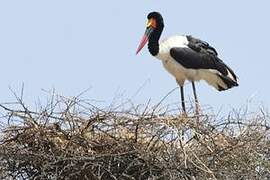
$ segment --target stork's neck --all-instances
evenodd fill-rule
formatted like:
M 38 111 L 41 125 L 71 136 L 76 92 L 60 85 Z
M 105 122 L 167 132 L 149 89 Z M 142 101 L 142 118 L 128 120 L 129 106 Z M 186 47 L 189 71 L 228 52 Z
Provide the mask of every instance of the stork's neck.
M 158 24 L 156 29 L 154 29 L 154 30 L 150 36 L 149 38 L 148 47 L 150 53 L 154 56 L 156 56 L 159 52 L 159 40 L 164 27 L 163 22 L 159 24 Z

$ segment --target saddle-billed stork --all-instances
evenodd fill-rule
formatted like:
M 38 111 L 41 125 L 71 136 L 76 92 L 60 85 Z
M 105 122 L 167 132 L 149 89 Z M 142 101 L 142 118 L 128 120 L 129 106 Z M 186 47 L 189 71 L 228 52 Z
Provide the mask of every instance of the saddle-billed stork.
M 206 42 L 188 35 L 176 36 L 171 37 L 161 42 L 159 42 L 160 37 L 164 27 L 163 19 L 160 13 L 156 12 L 152 12 L 147 15 L 148 20 L 146 30 L 144 35 L 137 49 L 136 54 L 138 54 L 148 41 L 148 47 L 150 54 L 161 60 L 166 70 L 170 73 L 175 77 L 177 82 L 180 87 L 181 101 L 183 113 L 186 114 L 186 110 L 184 96 L 184 92 L 183 88 L 185 80 L 191 81 L 192 85 L 195 102 L 195 110 L 197 116 L 199 113 L 199 105 L 194 82 L 195 81 L 205 80 L 208 84 L 216 88 L 217 90 L 222 91 L 226 90 L 238 85 L 237 78 L 235 74 L 232 69 L 227 66 L 218 56 L 218 54 L 216 50 Z

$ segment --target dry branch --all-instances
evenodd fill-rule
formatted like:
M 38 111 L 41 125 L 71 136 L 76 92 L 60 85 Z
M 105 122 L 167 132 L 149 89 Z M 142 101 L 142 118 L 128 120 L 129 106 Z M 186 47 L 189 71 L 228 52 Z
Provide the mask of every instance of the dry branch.
M 241 114 L 232 115 L 228 118 L 221 120 L 214 116 L 202 115 L 197 123 L 195 117 L 184 118 L 177 115 L 173 115 L 168 107 L 163 110 L 159 108 L 161 103 L 151 108 L 150 103 L 144 106 L 132 106 L 124 110 L 120 111 L 123 107 L 103 109 L 96 106 L 87 101 L 81 100 L 77 97 L 69 98 L 54 95 L 50 102 L 39 111 L 34 111 L 28 108 L 23 102 L 22 97 L 16 96 L 18 102 L 14 104 L 0 104 L 3 113 L 0 146 L 0 179 L 99 179 L 123 179 L 127 180 L 154 179 L 270 179 L 270 156 L 269 115 L 265 112 L 250 118 L 241 118 Z

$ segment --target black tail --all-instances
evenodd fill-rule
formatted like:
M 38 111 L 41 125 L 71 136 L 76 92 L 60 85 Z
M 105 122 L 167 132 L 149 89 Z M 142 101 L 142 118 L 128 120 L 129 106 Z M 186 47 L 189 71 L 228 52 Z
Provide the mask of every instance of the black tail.
M 231 88 L 235 86 L 238 86 L 238 83 L 230 78 L 226 76 L 220 75 L 218 73 L 219 78 L 224 82 L 225 85 L 226 83 L 227 88 L 226 88 L 219 86 L 218 85 L 218 90 L 221 91 L 223 91 Z

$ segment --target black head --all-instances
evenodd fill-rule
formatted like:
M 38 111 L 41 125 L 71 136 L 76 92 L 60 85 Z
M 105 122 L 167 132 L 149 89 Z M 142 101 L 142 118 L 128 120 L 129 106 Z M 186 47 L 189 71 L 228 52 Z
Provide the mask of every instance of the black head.
M 148 21 L 146 26 L 146 30 L 143 37 L 136 52 L 136 54 L 143 48 L 145 44 L 149 41 L 149 44 L 151 44 L 151 50 L 152 51 L 150 51 L 152 55 L 156 55 L 158 52 L 158 41 L 164 26 L 163 18 L 159 12 L 150 12 L 147 17 Z M 154 45 L 152 45 L 153 44 L 154 42 Z M 153 47 L 155 48 L 152 48 Z
M 158 12 L 152 12 L 148 14 L 147 18 L 149 19 L 153 18 L 157 20 L 159 19 L 163 20 L 162 15 Z
M 162 15 L 158 12 L 152 12 L 150 13 L 149 13 L 147 17 L 149 21 L 150 19 L 151 21 L 151 19 L 155 21 L 156 23 L 156 27 L 158 28 L 159 27 L 163 27 L 164 25 L 163 19 Z

